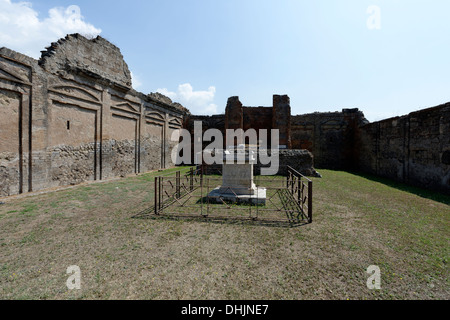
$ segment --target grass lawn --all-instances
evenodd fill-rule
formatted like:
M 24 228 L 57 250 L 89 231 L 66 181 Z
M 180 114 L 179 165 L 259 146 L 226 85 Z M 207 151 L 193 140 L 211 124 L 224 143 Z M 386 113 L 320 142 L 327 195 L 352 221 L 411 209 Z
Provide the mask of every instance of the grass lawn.
M 323 179 L 314 178 L 314 222 L 310 224 L 292 228 L 246 223 L 222 223 L 180 219 L 137 219 L 133 217 L 153 204 L 153 173 L 105 183 L 91 184 L 51 193 L 10 199 L 0 206 L 0 299 L 269 299 L 450 299 L 449 270 L 450 197 L 377 178 L 330 170 L 319 170 Z M 81 290 L 68 290 L 66 269 L 74 264 L 81 268 Z M 381 290 L 369 290 L 365 284 L 370 275 L 365 271 L 373 264 L 381 269 Z

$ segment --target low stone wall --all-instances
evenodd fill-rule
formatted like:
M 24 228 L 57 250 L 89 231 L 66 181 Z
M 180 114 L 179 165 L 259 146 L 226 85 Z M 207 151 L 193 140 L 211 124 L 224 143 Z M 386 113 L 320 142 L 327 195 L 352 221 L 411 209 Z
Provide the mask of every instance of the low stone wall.
M 279 150 L 279 157 L 280 165 L 278 175 L 286 176 L 288 171 L 287 170 L 288 165 L 300 173 L 306 176 L 316 177 L 320 177 L 320 173 L 319 175 L 314 168 L 314 158 L 311 152 L 307 150 Z M 260 173 L 261 168 L 266 167 L 259 164 L 255 166 L 256 175 Z
M 314 169 L 314 158 L 312 154 L 307 150 L 279 150 L 279 169 L 277 175 L 286 176 L 287 174 L 287 167 L 289 166 L 305 176 L 316 177 L 321 177 L 319 173 Z M 221 173 L 222 165 L 215 164 L 206 166 L 206 173 L 208 174 Z M 254 175 L 261 175 L 261 168 L 267 168 L 271 165 L 262 165 L 258 157 L 258 163 L 254 165 Z M 269 150 L 267 155 L 271 156 L 271 152 Z

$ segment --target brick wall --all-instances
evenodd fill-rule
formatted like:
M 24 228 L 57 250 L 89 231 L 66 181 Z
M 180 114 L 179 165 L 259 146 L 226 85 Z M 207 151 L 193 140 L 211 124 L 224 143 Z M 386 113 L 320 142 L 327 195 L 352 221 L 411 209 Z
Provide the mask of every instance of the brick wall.
M 186 109 L 160 94 L 145 95 L 132 89 L 130 73 L 119 49 L 101 37 L 89 40 L 75 33 L 50 45 L 38 61 L 6 48 L 0 48 L 0 197 L 60 186 L 73 185 L 86 181 L 108 179 L 172 166 L 171 151 L 177 142 L 170 141 L 172 133 L 182 127 Z
M 450 103 L 414 112 L 402 117 L 398 117 L 364 125 L 359 128 L 357 147 L 359 151 L 357 164 L 359 170 L 399 181 L 431 189 L 439 190 L 450 194 Z
M 291 119 L 291 137 L 293 149 L 306 149 L 314 154 L 314 163 L 317 168 L 338 169 L 350 169 L 354 167 L 356 159 L 355 139 L 355 135 L 359 126 L 368 122 L 364 117 L 363 113 L 356 109 L 345 109 L 340 112 L 336 112 L 316 113 L 292 116 Z

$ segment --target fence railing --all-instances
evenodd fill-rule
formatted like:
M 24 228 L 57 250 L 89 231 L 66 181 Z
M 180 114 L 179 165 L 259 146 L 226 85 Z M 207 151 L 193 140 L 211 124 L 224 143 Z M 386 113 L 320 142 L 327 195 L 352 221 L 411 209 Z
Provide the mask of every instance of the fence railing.
M 289 165 L 287 168 L 288 171 L 287 176 L 287 189 L 295 200 L 299 208 L 303 214 L 307 216 L 309 223 L 312 223 L 313 195 L 313 181 L 303 175 L 291 167 Z
M 182 176 L 181 171 L 177 171 L 174 178 L 170 176 L 159 176 L 155 177 L 154 186 L 155 193 L 154 212 L 157 216 L 163 210 L 192 192 L 199 188 L 198 184 L 203 180 L 203 176 L 198 174 L 198 173 L 194 168 L 190 168 L 190 170 Z
M 248 203 L 241 205 L 237 203 L 230 203 L 224 199 L 212 201 L 209 196 L 210 192 L 222 185 L 222 177 L 218 175 L 212 176 L 204 175 L 202 170 L 198 168 L 191 168 L 186 172 L 177 171 L 170 176 L 159 176 L 155 178 L 154 185 L 155 194 L 154 215 L 169 215 L 198 216 L 206 218 L 235 219 L 267 220 L 272 219 L 278 220 L 284 216 L 283 222 L 287 220 L 291 225 L 303 223 L 312 223 L 312 200 L 313 182 L 289 166 L 287 178 L 257 176 L 254 180 L 257 189 L 261 188 L 265 190 L 265 197 L 262 205 L 257 197 L 253 203 Z M 237 190 L 231 190 L 227 193 L 232 193 Z

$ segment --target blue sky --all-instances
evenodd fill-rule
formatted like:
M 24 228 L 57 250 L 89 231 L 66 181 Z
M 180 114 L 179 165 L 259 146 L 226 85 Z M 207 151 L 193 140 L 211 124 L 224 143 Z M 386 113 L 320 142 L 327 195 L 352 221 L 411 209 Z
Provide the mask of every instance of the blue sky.
M 292 114 L 299 114 L 321 111 L 337 111 L 343 108 L 360 108 L 371 121 L 397 116 L 450 101 L 450 23 L 448 18 L 450 0 L 421 1 L 407 0 L 326 0 L 319 1 L 283 0 L 274 1 L 256 0 L 149 0 L 107 1 L 101 0 L 79 1 L 31 0 L 27 7 L 35 17 L 43 37 L 32 36 L 24 24 L 34 19 L 23 19 L 23 10 L 16 10 L 19 0 L 0 0 L 0 45 L 38 57 L 39 51 L 62 34 L 71 32 L 98 33 L 119 47 L 133 74 L 135 89 L 145 93 L 161 91 L 198 114 L 223 113 L 228 97 L 237 95 L 246 106 L 271 106 L 273 94 L 288 94 L 291 99 Z M 76 19 L 67 19 L 67 7 L 75 4 L 82 14 Z M 379 29 L 368 29 L 367 20 L 379 17 Z M 371 5 L 379 8 L 379 16 L 367 11 Z

